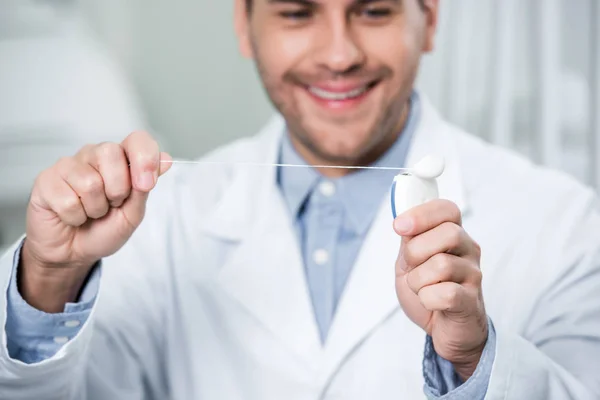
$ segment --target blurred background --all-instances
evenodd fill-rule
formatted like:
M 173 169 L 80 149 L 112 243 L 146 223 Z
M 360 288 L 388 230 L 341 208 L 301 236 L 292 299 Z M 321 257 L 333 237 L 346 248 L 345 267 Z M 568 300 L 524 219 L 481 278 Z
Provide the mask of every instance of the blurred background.
M 36 173 L 53 164 L 62 155 L 71 155 L 85 143 L 120 140 L 136 128 L 150 130 L 175 157 L 194 158 L 232 139 L 255 133 L 273 111 L 263 92 L 251 63 L 239 57 L 231 21 L 234 0 L 0 0 L 0 248 L 17 239 L 24 230 L 24 209 Z M 600 51 L 600 0 L 441 0 L 442 10 L 437 52 L 425 58 L 418 84 L 447 119 L 489 141 L 513 148 L 535 161 L 565 171 L 585 183 L 600 189 Z

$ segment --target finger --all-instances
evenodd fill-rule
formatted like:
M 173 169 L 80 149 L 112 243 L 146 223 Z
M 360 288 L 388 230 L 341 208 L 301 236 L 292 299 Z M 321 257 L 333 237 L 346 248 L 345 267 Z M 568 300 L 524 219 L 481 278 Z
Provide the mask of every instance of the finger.
M 430 311 L 459 312 L 464 311 L 468 308 L 469 300 L 469 296 L 467 290 L 460 284 L 453 282 L 444 282 L 434 285 L 426 286 L 419 291 L 418 296 L 423 307 Z
M 141 191 L 134 188 L 131 192 L 130 196 L 128 197 L 120 208 L 125 218 L 128 222 L 131 227 L 135 229 L 140 225 L 144 217 L 146 209 L 146 203 L 150 192 Z
M 137 228 L 144 218 L 146 207 L 146 203 L 150 192 L 138 190 L 132 187 L 130 194 L 121 207 L 124 216 L 133 228 Z M 161 164 L 161 169 L 160 173 L 161 175 L 165 173 L 170 169 L 171 163 L 170 164 L 171 159 L 169 155 L 165 153 L 161 153 L 161 160 L 166 160 L 167 162 Z
M 406 282 L 410 289 L 416 294 L 425 287 L 444 282 L 453 282 L 461 284 L 477 284 L 481 283 L 482 275 L 480 269 L 473 263 L 468 260 L 449 254 L 440 253 L 435 255 L 424 263 L 411 271 L 406 276 Z
M 394 221 L 394 230 L 401 236 L 410 237 L 418 235 L 446 222 L 454 223 L 458 225 L 462 225 L 462 218 L 461 213 L 457 205 L 450 201 L 441 199 L 436 199 L 415 207 L 398 216 Z
M 411 269 L 422 264 L 436 254 L 441 253 L 447 253 L 458 256 L 464 256 L 473 260 L 477 259 L 477 249 L 478 247 L 461 226 L 449 222 L 445 222 L 438 226 L 417 236 L 410 238 L 403 238 L 403 256 L 407 266 Z
M 79 197 L 54 168 L 40 174 L 37 185 L 40 191 L 40 195 L 44 206 L 56 214 L 61 221 L 67 225 L 74 227 L 82 226 L 88 219 L 87 215 L 81 202 Z
M 161 155 L 158 144 L 147 132 L 134 132 L 127 137 L 121 144 L 124 150 L 130 166 L 130 175 L 133 188 L 144 192 L 148 192 L 153 189 L 157 181 L 161 167 L 160 159 Z
M 90 153 L 89 162 L 92 166 L 98 170 L 104 182 L 105 192 L 107 198 L 112 207 L 120 207 L 131 192 L 131 186 L 130 171 L 124 150 L 119 144 L 113 143 L 104 143 L 95 147 L 94 151 Z
M 94 219 L 98 219 L 106 215 L 109 209 L 108 199 L 106 198 L 103 179 L 97 170 L 90 165 L 79 161 L 73 158 L 65 158 L 57 163 L 57 170 L 60 175 L 79 197 L 81 202 L 88 217 Z

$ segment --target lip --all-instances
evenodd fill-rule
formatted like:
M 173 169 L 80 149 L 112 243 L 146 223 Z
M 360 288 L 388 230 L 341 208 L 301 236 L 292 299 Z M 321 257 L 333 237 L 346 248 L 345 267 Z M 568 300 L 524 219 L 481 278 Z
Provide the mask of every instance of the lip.
M 363 87 L 367 87 L 372 85 L 378 82 L 378 80 L 370 80 L 368 81 L 363 81 L 359 82 L 355 81 L 330 81 L 311 84 L 306 86 L 317 88 L 326 91 L 334 93 L 343 93 L 352 91 Z
M 331 111 L 345 111 L 350 110 L 358 106 L 366 100 L 373 91 L 381 82 L 381 80 L 373 80 L 371 81 L 356 82 L 346 81 L 338 81 L 322 82 L 305 86 L 304 89 L 311 99 L 321 107 Z

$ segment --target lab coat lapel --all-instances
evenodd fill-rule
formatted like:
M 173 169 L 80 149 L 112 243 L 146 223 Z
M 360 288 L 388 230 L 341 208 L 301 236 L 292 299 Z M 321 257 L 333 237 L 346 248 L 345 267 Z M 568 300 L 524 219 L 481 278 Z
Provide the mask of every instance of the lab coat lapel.
M 312 366 L 316 368 L 322 349 L 308 293 L 301 254 L 290 214 L 276 183 L 276 167 L 256 167 L 240 169 L 223 202 L 207 225 L 208 231 L 226 240 L 238 240 L 237 244 L 219 273 L 218 281 L 223 289 L 272 333 L 278 341 L 282 343 Z M 284 130 L 284 123 L 278 118 L 259 136 L 256 147 L 257 158 L 250 162 L 276 163 L 281 134 Z
M 238 171 L 229 191 L 215 213 L 206 223 L 206 230 L 213 235 L 238 243 L 220 272 L 218 280 L 223 289 L 261 322 L 276 338 L 317 370 L 325 380 L 331 377 L 348 356 L 382 323 L 399 309 L 394 283 L 394 265 L 401 240 L 393 231 L 389 196 L 384 199 L 360 252 L 339 305 L 325 347 L 321 345 L 304 273 L 302 258 L 290 216 L 276 183 L 275 168 L 243 168 Z M 440 154 L 446 159 L 446 170 L 439 180 L 440 197 L 454 201 L 464 213 L 468 209 L 460 172 L 459 157 L 450 128 L 446 126 L 426 99 L 422 98 L 423 108 L 422 118 L 413 139 L 407 161 L 410 166 L 428 154 Z M 252 156 L 251 162 L 276 163 L 281 135 L 284 131 L 285 125 L 281 117 L 277 117 L 261 132 L 253 150 L 246 149 L 245 156 Z M 398 332 L 400 338 L 404 332 Z
M 325 362 L 328 373 L 334 373 L 341 363 L 381 324 L 394 313 L 400 310 L 395 290 L 395 264 L 401 240 L 394 232 L 392 226 L 393 221 L 389 197 L 383 200 L 381 207 L 362 247 L 341 300 L 332 325 L 325 349 Z M 440 197 L 454 201 L 464 213 L 467 209 L 467 204 L 460 175 L 458 156 L 450 133 L 427 100 L 423 98 L 423 114 L 413 140 L 406 165 L 413 165 L 427 154 L 438 154 L 444 156 L 446 163 L 445 173 L 438 180 Z M 405 336 L 409 330 L 398 332 L 398 340 L 406 340 Z M 406 324 L 413 324 L 402 314 Z

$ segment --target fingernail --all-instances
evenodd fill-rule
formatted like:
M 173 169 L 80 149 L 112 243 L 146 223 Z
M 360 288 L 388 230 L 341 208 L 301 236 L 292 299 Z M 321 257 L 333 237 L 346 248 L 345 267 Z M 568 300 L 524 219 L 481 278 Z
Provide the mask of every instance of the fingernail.
M 399 218 L 395 221 L 395 227 L 397 232 L 401 234 L 407 234 L 412 230 L 413 226 L 412 221 L 408 218 L 401 218 L 403 217 Z
M 154 177 L 152 173 L 150 172 L 142 172 L 138 177 L 138 188 L 141 190 L 151 190 L 154 184 Z

